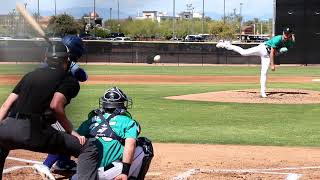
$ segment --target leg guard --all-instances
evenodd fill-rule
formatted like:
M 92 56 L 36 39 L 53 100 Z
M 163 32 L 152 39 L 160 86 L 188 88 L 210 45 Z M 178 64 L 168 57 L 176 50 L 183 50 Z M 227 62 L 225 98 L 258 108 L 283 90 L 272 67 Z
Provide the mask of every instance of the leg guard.
M 152 143 L 148 138 L 144 137 L 139 137 L 137 141 L 137 145 L 142 147 L 145 154 L 138 177 L 137 176 L 137 180 L 143 180 L 149 169 L 149 167 L 151 163 L 152 157 L 153 159 L 154 153 Z

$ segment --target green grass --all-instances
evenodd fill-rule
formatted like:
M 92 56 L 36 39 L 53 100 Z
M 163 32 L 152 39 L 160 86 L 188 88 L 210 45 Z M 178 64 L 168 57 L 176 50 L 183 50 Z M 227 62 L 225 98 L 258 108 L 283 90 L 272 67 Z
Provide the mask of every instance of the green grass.
M 150 137 L 153 141 L 160 142 L 206 143 L 215 144 L 269 145 L 286 146 L 320 146 L 320 120 L 319 122 L 320 111 L 319 104 L 307 105 L 287 105 L 224 103 L 169 100 L 162 97 L 175 95 L 215 91 L 237 89 L 258 88 L 258 84 L 221 84 L 217 85 L 201 84 L 203 85 L 196 84 L 192 85 L 119 85 L 123 90 L 133 98 L 134 105 L 131 111 L 134 117 L 141 123 L 143 136 Z M 78 126 L 90 110 L 98 106 L 98 99 L 104 92 L 106 85 L 83 85 L 79 94 L 67 108 L 67 113 L 71 118 L 73 123 Z M 278 84 L 272 83 L 269 88 L 300 88 L 316 90 L 320 91 L 320 86 L 316 84 Z M 0 102 L 3 102 L 5 97 L 11 91 L 12 87 L 6 86 L 0 86 Z
M 161 142 L 203 143 L 214 144 L 273 145 L 286 146 L 320 146 L 320 120 L 319 122 L 320 111 L 319 104 L 307 105 L 290 105 L 256 104 L 224 103 L 169 100 L 162 98 L 167 96 L 206 92 L 226 90 L 244 89 L 251 88 L 260 88 L 258 83 L 250 84 L 203 84 L 181 85 L 119 85 L 127 94 L 133 97 L 134 107 L 131 111 L 134 116 L 142 125 L 142 135 L 149 137 L 154 141 Z M 260 66 L 252 67 L 243 66 L 239 67 L 187 67 L 151 65 L 152 66 L 115 66 L 107 65 L 103 66 L 83 65 L 90 75 L 95 74 L 124 74 L 128 75 L 143 74 L 176 75 L 259 75 Z M 94 108 L 98 107 L 98 99 L 110 85 L 82 85 L 80 93 L 67 108 L 67 113 L 77 128 L 85 118 L 88 112 Z M 317 67 L 287 67 L 279 66 L 275 72 L 270 72 L 270 75 L 279 76 L 319 76 L 320 72 Z M 320 87 L 318 83 L 299 84 L 300 83 L 269 83 L 268 88 L 292 88 L 316 90 L 320 91 Z M 36 66 L 34 65 L 0 65 L 0 74 L 4 75 L 9 74 L 23 74 Z M 2 103 L 14 86 L 0 86 L 0 103 Z
M 83 66 L 89 74 L 108 75 L 120 74 L 125 75 L 125 74 L 132 75 L 142 75 L 146 74 L 159 75 L 201 75 L 236 76 L 255 76 L 260 74 L 260 66 L 240 66 L 236 67 L 220 66 L 165 66 L 158 65 L 146 66 L 122 66 L 106 65 L 102 66 L 90 65 L 83 65 Z M 286 66 L 278 66 L 276 72 L 270 72 L 270 75 L 281 76 L 320 76 L 319 67 L 303 66 L 290 67 Z
M 105 65 L 81 65 L 85 68 L 89 75 L 115 75 L 119 74 L 124 75 L 216 75 L 220 76 L 224 75 L 229 76 L 255 76 L 260 74 L 260 66 L 242 66 L 238 67 L 208 66 L 164 66 L 160 65 L 140 66 L 134 66 L 126 65 L 128 66 Z M 319 67 L 313 66 L 297 66 L 293 67 L 283 66 L 278 66 L 276 72 L 270 72 L 270 76 L 320 76 Z M 20 65 L 22 64 L 14 65 L 0 65 L 0 75 L 11 74 L 23 74 L 37 65 Z

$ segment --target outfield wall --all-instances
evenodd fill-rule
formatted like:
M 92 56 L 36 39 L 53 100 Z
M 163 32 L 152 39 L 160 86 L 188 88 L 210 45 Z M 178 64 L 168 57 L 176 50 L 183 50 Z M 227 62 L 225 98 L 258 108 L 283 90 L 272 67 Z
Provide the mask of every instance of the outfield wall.
M 216 43 L 201 42 L 197 43 L 183 42 L 143 42 L 133 41 L 125 42 L 103 41 L 90 41 L 84 41 L 87 50 L 83 57 L 79 61 L 88 63 L 92 62 L 117 63 L 153 63 L 153 57 L 157 54 L 161 55 L 161 63 L 173 63 L 180 64 L 178 63 L 197 64 L 260 64 L 260 60 L 259 57 L 243 57 L 237 53 L 223 49 L 219 49 L 215 47 Z M 47 45 L 46 41 L 24 40 L 0 40 L 0 62 L 39 62 L 44 59 L 45 49 Z M 290 57 L 290 53 L 279 58 L 282 64 L 303 64 L 302 59 L 296 57 L 294 51 Z M 237 44 L 245 48 L 249 48 L 258 44 Z

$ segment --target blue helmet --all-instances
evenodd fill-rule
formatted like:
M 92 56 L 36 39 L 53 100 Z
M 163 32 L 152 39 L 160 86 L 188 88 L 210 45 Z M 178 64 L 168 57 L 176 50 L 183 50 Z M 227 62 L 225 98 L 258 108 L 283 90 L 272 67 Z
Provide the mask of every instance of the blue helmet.
M 68 48 L 69 58 L 72 61 L 77 62 L 77 59 L 79 58 L 83 55 L 84 49 L 85 51 L 82 39 L 77 36 L 73 35 L 67 35 L 62 39 L 62 43 Z

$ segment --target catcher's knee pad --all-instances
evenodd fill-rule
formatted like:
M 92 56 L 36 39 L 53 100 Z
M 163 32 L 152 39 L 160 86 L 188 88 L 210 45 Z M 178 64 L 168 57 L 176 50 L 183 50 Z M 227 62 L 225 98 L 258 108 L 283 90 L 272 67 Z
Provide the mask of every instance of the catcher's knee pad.
M 139 180 L 143 180 L 149 169 L 149 167 L 151 163 L 152 157 L 153 159 L 154 153 L 152 143 L 148 138 L 144 137 L 139 137 L 137 141 L 137 145 L 142 147 L 143 150 L 145 155 L 144 156 L 140 171 L 137 178 Z

